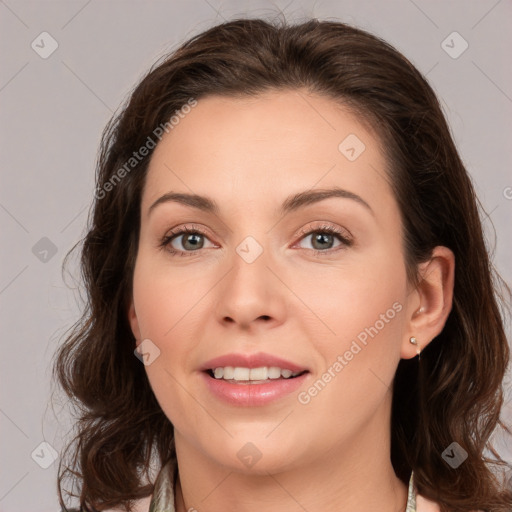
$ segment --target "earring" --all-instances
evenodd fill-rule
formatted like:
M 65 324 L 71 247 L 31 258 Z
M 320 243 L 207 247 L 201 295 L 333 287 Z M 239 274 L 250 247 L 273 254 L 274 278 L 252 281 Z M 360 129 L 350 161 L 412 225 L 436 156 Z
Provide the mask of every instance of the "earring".
M 418 359 L 420 359 L 421 349 L 417 340 L 415 337 L 410 337 L 410 343 L 416 345 L 417 347 L 417 351 Z

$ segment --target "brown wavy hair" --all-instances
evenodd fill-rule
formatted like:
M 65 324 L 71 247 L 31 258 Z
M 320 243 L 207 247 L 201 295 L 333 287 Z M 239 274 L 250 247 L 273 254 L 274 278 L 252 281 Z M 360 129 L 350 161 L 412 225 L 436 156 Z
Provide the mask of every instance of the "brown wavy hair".
M 97 193 L 89 215 L 87 233 L 65 258 L 81 244 L 81 274 L 88 296 L 82 317 L 68 332 L 55 357 L 54 376 L 75 408 L 75 434 L 63 454 L 72 456 L 68 462 L 60 461 L 57 486 L 61 505 L 65 508 L 61 487 L 66 476 L 78 485 L 79 493 L 65 492 L 80 500 L 81 511 L 103 510 L 120 504 L 130 510 L 132 501 L 152 494 L 150 470 L 156 457 L 158 467 L 175 457 L 173 427 L 156 400 L 141 362 L 134 355 L 135 341 L 127 317 L 139 237 L 141 196 L 152 151 L 112 186 L 114 175 L 161 125 L 192 98 L 199 101 L 206 96 L 247 97 L 275 90 L 303 90 L 332 99 L 359 116 L 376 132 L 387 160 L 387 172 L 401 212 L 408 279 L 417 284 L 417 265 L 429 259 L 435 245 L 452 249 L 456 262 L 453 307 L 442 332 L 423 351 L 420 358 L 399 361 L 393 388 L 391 458 L 396 474 L 406 485 L 413 469 L 418 493 L 440 504 L 442 512 L 479 510 L 503 512 L 512 510 L 512 494 L 503 483 L 509 466 L 492 447 L 489 437 L 501 426 L 504 436 L 512 433 L 499 417 L 503 404 L 503 382 L 510 354 L 504 328 L 505 315 L 510 311 L 510 291 L 490 262 L 479 214 L 480 206 L 437 99 L 425 78 L 402 54 L 380 38 L 343 23 L 312 19 L 292 25 L 283 20 L 237 19 L 209 28 L 154 64 L 104 130 L 97 162 Z M 455 470 L 443 460 L 442 453 L 454 440 L 468 453 L 467 460 Z

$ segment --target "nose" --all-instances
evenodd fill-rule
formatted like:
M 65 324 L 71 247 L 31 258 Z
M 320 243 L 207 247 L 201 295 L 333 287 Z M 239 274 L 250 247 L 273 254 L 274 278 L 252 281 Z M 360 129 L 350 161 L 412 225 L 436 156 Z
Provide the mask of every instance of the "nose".
M 282 281 L 276 276 L 276 272 L 271 268 L 272 264 L 265 251 L 258 258 L 250 263 L 236 253 L 233 258 L 233 263 L 232 267 L 220 284 L 217 297 L 217 319 L 226 326 L 238 327 L 246 331 L 261 328 L 258 326 L 274 327 L 282 323 L 286 312 L 286 288 Z

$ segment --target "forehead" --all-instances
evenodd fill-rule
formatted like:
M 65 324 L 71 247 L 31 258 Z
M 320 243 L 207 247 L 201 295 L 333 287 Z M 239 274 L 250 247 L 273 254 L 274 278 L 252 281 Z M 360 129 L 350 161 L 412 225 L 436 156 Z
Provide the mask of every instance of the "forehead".
M 319 187 L 339 186 L 370 198 L 383 192 L 390 195 L 385 172 L 386 162 L 379 147 L 380 141 L 362 120 L 334 100 L 302 91 L 275 91 L 248 98 L 239 98 L 212 96 L 198 99 L 196 106 L 187 111 L 157 145 L 151 158 L 143 198 L 143 211 L 164 192 L 177 191 L 212 196 L 220 202 L 240 200 L 248 204 L 260 203 L 267 205 L 291 193 Z

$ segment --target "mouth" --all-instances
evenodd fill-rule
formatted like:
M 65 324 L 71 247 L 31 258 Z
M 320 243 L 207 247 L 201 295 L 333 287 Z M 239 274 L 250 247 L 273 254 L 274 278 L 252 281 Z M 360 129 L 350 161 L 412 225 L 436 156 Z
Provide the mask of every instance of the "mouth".
M 297 368 L 293 371 L 288 368 L 283 368 L 276 366 L 259 366 L 250 368 L 242 366 L 216 366 L 205 369 L 200 373 L 203 381 L 210 395 L 230 406 L 241 407 L 248 407 L 265 406 L 283 400 L 290 399 L 299 388 L 306 385 L 311 375 L 309 370 Z
M 199 369 L 204 383 L 209 393 L 221 401 L 232 406 L 250 407 L 267 405 L 291 396 L 297 389 L 306 384 L 310 377 L 310 369 L 301 363 L 289 361 L 274 354 L 260 352 L 258 353 L 237 353 L 225 354 L 205 362 Z
M 222 367 L 218 367 L 205 370 L 206 374 L 213 379 L 228 382 L 234 384 L 264 384 L 281 380 L 291 380 L 308 373 L 308 370 L 296 371 L 295 372 L 290 369 L 277 367 L 259 367 L 255 368 L 241 367 L 234 367 L 230 366 Z

